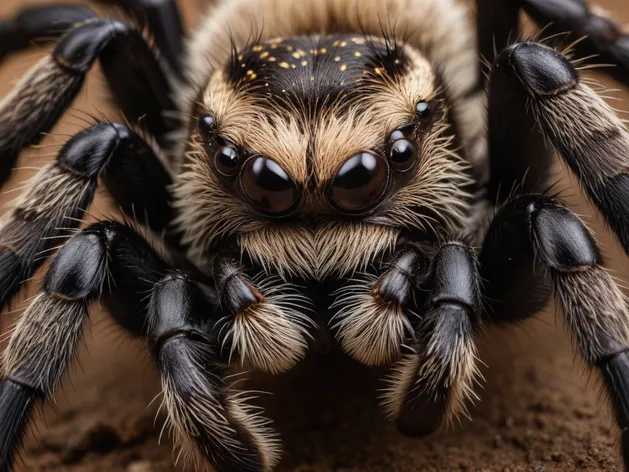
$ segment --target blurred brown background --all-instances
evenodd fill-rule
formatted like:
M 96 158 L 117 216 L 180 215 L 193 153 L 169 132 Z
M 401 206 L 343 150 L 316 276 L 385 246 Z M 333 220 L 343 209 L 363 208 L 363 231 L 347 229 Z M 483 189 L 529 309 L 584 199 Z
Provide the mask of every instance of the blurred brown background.
M 385 422 L 377 406 L 378 375 L 347 360 L 333 359 L 323 363 L 313 354 L 299 370 L 267 383 L 275 395 L 267 398 L 269 412 L 284 440 L 285 451 L 280 470 L 297 472 L 420 471 L 612 471 L 617 470 L 617 431 L 597 390 L 597 382 L 583 374 L 580 364 L 575 362 L 560 320 L 555 328 L 554 309 L 520 327 L 507 330 L 490 330 L 480 343 L 486 381 L 481 401 L 472 411 L 473 422 L 466 420 L 451 430 L 423 440 L 404 438 Z M 175 470 L 172 448 L 165 432 L 158 446 L 162 417 L 154 421 L 160 398 L 147 407 L 159 393 L 159 382 L 147 358 L 143 344 L 118 331 L 103 313 L 95 316 L 77 367 L 52 404 L 39 417 L 36 429 L 26 442 L 22 470 L 107 471 L 151 472 Z M 58 144 L 84 126 L 82 113 L 112 113 L 102 99 L 106 96 L 99 73 L 95 71 L 67 116 L 43 144 Z M 620 280 L 628 279 L 627 259 L 588 206 L 582 202 L 575 180 L 567 175 L 562 181 L 568 202 L 598 233 L 611 266 Z M 23 153 L 19 169 L 0 202 L 8 204 L 24 180 L 54 155 L 58 148 L 44 146 Z M 7 60 L 0 69 L 0 94 L 4 96 L 15 82 L 47 49 L 39 48 Z M 625 0 L 600 0 L 598 4 L 616 13 L 619 21 L 629 21 L 629 3 Z M 179 0 L 189 26 L 198 21 L 203 1 Z M 42 2 L 19 0 L 0 1 L 0 16 L 6 16 L 21 6 Z M 106 199 L 100 197 L 90 212 L 94 218 L 109 212 Z M 0 332 L 7 332 L 16 313 L 0 317 Z M 616 99 L 611 105 L 620 110 L 629 110 L 628 103 Z M 622 100 L 627 94 L 618 91 L 614 96 Z M 611 88 L 621 88 L 607 80 Z

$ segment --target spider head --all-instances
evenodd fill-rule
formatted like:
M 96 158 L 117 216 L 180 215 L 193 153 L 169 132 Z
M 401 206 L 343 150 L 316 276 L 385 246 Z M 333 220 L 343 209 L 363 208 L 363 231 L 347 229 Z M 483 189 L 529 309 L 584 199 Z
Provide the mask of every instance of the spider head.
M 466 164 L 457 154 L 438 75 L 418 51 L 384 38 L 339 35 L 323 37 L 279 38 L 250 45 L 234 56 L 225 68 L 214 71 L 202 93 L 190 139 L 190 150 L 177 186 L 177 203 L 187 242 L 200 257 L 222 241 L 235 240 L 242 251 L 256 263 L 281 273 L 320 278 L 333 274 L 339 276 L 362 269 L 379 254 L 394 248 L 401 234 L 407 231 L 433 238 L 459 227 L 467 213 L 469 196 L 464 188 L 470 183 Z

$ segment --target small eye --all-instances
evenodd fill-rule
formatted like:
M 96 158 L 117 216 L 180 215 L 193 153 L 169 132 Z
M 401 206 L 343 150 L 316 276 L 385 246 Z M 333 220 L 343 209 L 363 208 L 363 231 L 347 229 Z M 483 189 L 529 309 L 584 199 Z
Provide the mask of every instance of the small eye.
M 429 103 L 425 101 L 421 101 L 416 104 L 416 111 L 417 115 L 420 120 L 426 120 L 430 118 L 431 112 L 431 107 Z
M 238 170 L 239 158 L 237 150 L 230 146 L 222 146 L 217 151 L 214 158 L 214 163 L 217 170 L 220 174 L 226 177 L 232 177 L 237 174 Z
M 216 134 L 217 126 L 215 118 L 213 114 L 209 112 L 207 112 L 200 115 L 198 121 L 198 126 L 201 136 L 205 139 L 209 138 Z
M 351 157 L 343 164 L 331 184 L 329 196 L 331 202 L 341 213 L 356 214 L 361 214 L 375 207 L 383 199 L 388 182 L 388 167 L 385 161 L 373 154 L 366 152 L 362 152 Z
M 405 139 L 398 139 L 391 145 L 390 157 L 391 165 L 397 172 L 406 172 L 414 166 L 417 160 L 417 152 L 413 143 Z
M 271 159 L 262 156 L 249 159 L 244 166 L 241 176 L 241 188 L 249 202 L 261 213 L 273 216 L 280 216 L 288 214 L 297 205 L 297 189 L 289 175 L 281 166 Z

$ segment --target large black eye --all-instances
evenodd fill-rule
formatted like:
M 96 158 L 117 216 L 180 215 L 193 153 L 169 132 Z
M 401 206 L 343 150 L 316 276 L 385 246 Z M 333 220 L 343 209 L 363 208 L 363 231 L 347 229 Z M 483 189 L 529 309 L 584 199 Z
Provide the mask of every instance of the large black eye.
M 205 112 L 200 115 L 198 121 L 198 127 L 202 138 L 207 139 L 215 136 L 217 130 L 217 126 L 215 118 L 213 114 L 209 112 Z
M 237 150 L 230 146 L 222 146 L 217 151 L 214 158 L 214 163 L 217 170 L 221 175 L 228 177 L 232 177 L 237 174 L 238 170 L 239 158 Z
M 271 159 L 264 157 L 255 157 L 246 162 L 241 175 L 241 185 L 243 192 L 248 200 L 256 209 L 262 213 L 274 216 L 280 216 L 288 213 L 295 208 L 297 201 L 297 190 L 292 180 L 288 174 L 281 166 Z
M 371 153 L 363 152 L 350 157 L 341 167 L 331 184 L 329 196 L 332 204 L 340 211 L 344 213 L 355 214 L 363 213 L 375 207 L 382 199 L 388 183 L 388 167 L 385 161 Z
M 391 144 L 390 157 L 391 166 L 398 172 L 406 172 L 414 166 L 417 160 L 417 152 L 413 143 L 406 139 L 398 139 Z

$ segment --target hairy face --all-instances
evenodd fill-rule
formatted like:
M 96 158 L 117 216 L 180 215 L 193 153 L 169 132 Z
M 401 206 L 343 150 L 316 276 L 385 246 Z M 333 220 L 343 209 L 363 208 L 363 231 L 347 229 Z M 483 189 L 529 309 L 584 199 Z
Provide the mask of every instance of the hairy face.
M 417 51 L 388 39 L 345 34 L 320 37 L 278 38 L 249 45 L 235 55 L 225 68 L 213 72 L 197 106 L 198 121 L 191 134 L 190 150 L 176 186 L 176 200 L 186 241 L 196 257 L 203 257 L 225 242 L 236 243 L 245 255 L 264 268 L 285 275 L 318 278 L 345 275 L 364 268 L 378 255 L 393 249 L 400 236 L 407 231 L 431 239 L 459 229 L 469 210 L 469 195 L 464 188 L 471 183 L 465 162 L 457 155 L 448 121 L 448 111 L 437 76 L 426 59 Z

